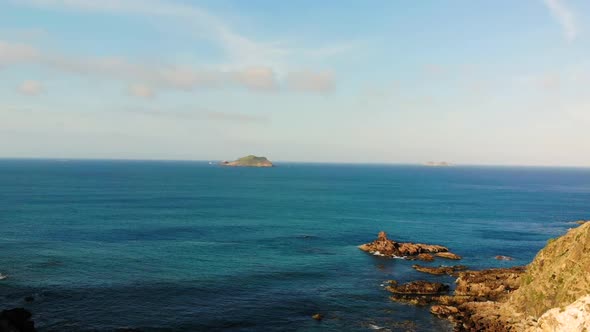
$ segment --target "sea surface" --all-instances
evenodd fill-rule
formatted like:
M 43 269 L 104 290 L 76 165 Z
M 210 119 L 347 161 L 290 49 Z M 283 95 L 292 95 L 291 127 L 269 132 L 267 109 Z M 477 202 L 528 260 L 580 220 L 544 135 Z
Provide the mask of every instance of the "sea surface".
M 449 324 L 430 315 L 427 309 L 390 301 L 383 281 L 441 280 L 452 284 L 453 278 L 425 275 L 411 270 L 412 261 L 377 258 L 360 251 L 356 246 L 374 240 L 381 229 L 393 239 L 444 245 L 465 258 L 460 262 L 474 269 L 528 264 L 549 239 L 564 233 L 576 219 L 590 219 L 590 169 L 503 167 L 435 167 L 392 165 L 279 164 L 274 168 L 225 168 L 202 162 L 33 160 L 0 160 L 0 272 L 10 278 L 0 281 L 0 309 L 23 306 L 33 312 L 39 331 L 111 331 L 125 327 L 151 331 L 407 331 L 449 331 Z M 508 262 L 494 260 L 495 255 L 513 256 L 516 260 Z M 319 323 L 310 317 L 321 312 L 326 318 Z M 440 259 L 431 265 L 456 263 Z M 33 295 L 33 302 L 23 300 Z

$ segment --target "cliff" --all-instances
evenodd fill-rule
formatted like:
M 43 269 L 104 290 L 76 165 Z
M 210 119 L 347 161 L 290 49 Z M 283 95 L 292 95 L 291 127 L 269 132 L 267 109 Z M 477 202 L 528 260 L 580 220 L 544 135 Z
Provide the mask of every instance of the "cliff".
M 578 227 L 570 230 L 562 236 L 548 241 L 547 245 L 539 252 L 523 273 L 512 275 L 512 286 L 502 288 L 504 296 L 492 298 L 490 291 L 486 295 L 488 302 L 468 302 L 457 307 L 459 314 L 449 318 L 458 323 L 455 330 L 520 331 L 532 332 L 537 331 L 587 331 L 590 327 L 590 223 L 584 223 Z M 496 276 L 495 280 L 507 284 L 509 279 L 502 276 Z M 459 295 L 461 281 L 460 277 L 455 295 Z
M 585 326 L 589 325 L 590 319 L 589 306 L 583 304 L 589 302 L 590 286 L 590 223 L 585 223 L 580 226 L 570 230 L 564 235 L 556 239 L 550 240 L 544 249 L 539 252 L 522 277 L 520 288 L 514 292 L 504 306 L 521 313 L 528 317 L 539 321 L 530 330 L 565 331 L 583 331 L 584 323 L 578 330 L 576 320 L 586 321 Z
M 558 238 L 550 240 L 527 267 L 496 268 L 477 271 L 464 271 L 464 266 L 423 267 L 418 265 L 413 266 L 417 271 L 437 275 L 457 275 L 455 291 L 448 295 L 444 294 L 445 286 L 438 283 L 415 281 L 399 286 L 393 280 L 387 290 L 393 294 L 391 300 L 420 305 L 433 304 L 430 310 L 434 315 L 448 319 L 454 323 L 455 331 L 502 331 L 506 332 L 561 331 L 581 332 L 590 330 L 590 222 L 585 222 Z M 377 241 L 361 246 L 363 250 L 371 252 L 378 250 L 399 255 L 399 244 L 387 239 L 384 234 Z M 412 291 L 400 295 L 400 290 L 411 289 Z M 426 293 L 436 285 L 436 292 Z
M 243 167 L 273 167 L 274 165 L 265 157 L 259 157 L 252 155 L 248 155 L 250 156 L 243 157 L 231 162 L 225 161 L 221 163 L 222 166 Z

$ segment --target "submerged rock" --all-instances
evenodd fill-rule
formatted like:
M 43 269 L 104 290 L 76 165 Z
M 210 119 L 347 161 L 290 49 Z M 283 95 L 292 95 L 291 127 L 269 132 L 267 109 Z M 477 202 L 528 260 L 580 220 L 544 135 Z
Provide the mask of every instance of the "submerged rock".
M 467 267 L 463 265 L 449 266 L 445 266 L 433 267 L 417 265 L 414 265 L 411 267 L 420 272 L 422 272 L 435 275 L 456 275 L 458 272 L 463 271 L 467 269 Z
M 426 253 L 421 253 L 423 254 L 418 254 L 416 257 L 417 260 L 426 261 L 434 261 L 434 256 L 432 254 Z
M 448 259 L 455 260 L 461 260 L 462 258 L 462 257 L 453 253 L 449 252 L 439 252 L 435 253 L 435 256 Z
M 35 326 L 33 321 L 31 320 L 32 314 L 28 311 L 23 308 L 14 308 L 16 309 L 4 310 L 0 313 L 0 331 L 13 332 L 36 332 Z
M 359 246 L 359 249 L 378 256 L 393 257 L 397 257 L 416 256 L 422 254 L 426 254 L 443 252 L 447 252 L 448 248 L 442 246 L 416 243 L 401 243 L 388 239 L 385 232 L 381 231 L 378 235 L 378 237 L 375 241 Z M 422 256 L 423 259 L 428 259 L 427 256 Z
M 325 317 L 321 314 L 319 313 L 315 313 L 317 314 L 312 315 L 312 318 L 318 321 L 320 321 Z
M 390 285 L 385 288 L 393 294 L 389 297 L 393 301 L 404 303 L 408 303 L 414 305 L 423 306 L 428 304 L 435 300 L 435 296 L 446 292 L 449 290 L 449 286 L 438 282 L 416 281 L 407 283 L 400 285 L 395 281 L 389 281 Z
M 388 282 L 390 285 L 385 289 L 395 294 L 408 294 L 429 295 L 440 294 L 448 291 L 450 286 L 437 282 L 419 281 L 415 281 L 399 285 L 396 281 L 392 280 Z
M 495 256 L 495 259 L 498 260 L 506 261 L 510 261 L 514 260 L 514 258 L 507 256 L 501 255 Z

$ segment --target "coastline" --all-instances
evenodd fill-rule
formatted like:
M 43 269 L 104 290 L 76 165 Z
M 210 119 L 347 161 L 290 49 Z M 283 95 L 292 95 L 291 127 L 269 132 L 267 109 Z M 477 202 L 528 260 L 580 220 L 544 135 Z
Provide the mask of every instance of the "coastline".
M 391 280 L 385 289 L 391 293 L 390 300 L 420 306 L 430 306 L 430 312 L 437 317 L 450 320 L 456 332 L 471 331 L 492 331 L 505 332 L 528 331 L 585 331 L 590 329 L 590 285 L 586 275 L 590 269 L 590 258 L 586 254 L 590 249 L 590 222 L 577 221 L 571 223 L 578 226 L 557 238 L 550 240 L 546 246 L 540 250 L 532 262 L 526 266 L 517 266 L 505 268 L 493 268 L 481 270 L 469 270 L 464 266 L 454 266 L 424 267 L 416 264 L 412 267 L 418 271 L 434 275 L 450 275 L 456 277 L 454 290 L 449 292 L 450 286 L 441 282 L 414 281 L 399 285 L 397 281 Z M 400 245 L 391 240 L 388 240 L 382 231 L 374 242 L 360 246 L 359 249 L 374 254 L 376 249 L 393 251 Z M 495 259 L 510 260 L 510 257 L 498 255 Z M 380 257 L 395 257 L 379 254 Z

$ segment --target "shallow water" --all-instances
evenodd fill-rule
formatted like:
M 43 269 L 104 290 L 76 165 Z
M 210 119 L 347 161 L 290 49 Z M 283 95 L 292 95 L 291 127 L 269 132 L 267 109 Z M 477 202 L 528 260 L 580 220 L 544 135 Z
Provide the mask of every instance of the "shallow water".
M 281 164 L 271 169 L 225 168 L 198 162 L 0 160 L 0 272 L 10 277 L 0 282 L 0 307 L 25 306 L 31 310 L 41 331 L 106 331 L 130 326 L 147 331 L 199 330 L 257 331 L 370 331 L 377 326 L 392 330 L 447 331 L 448 324 L 431 316 L 426 309 L 391 302 L 381 284 L 391 278 L 402 282 L 417 279 L 452 281 L 450 277 L 421 275 L 411 269 L 412 262 L 374 257 L 359 251 L 355 246 L 373 240 L 379 230 L 386 230 L 393 239 L 445 245 L 465 258 L 460 262 L 473 268 L 527 264 L 548 239 L 565 232 L 571 221 L 590 217 L 590 169 L 389 166 L 306 164 Z M 495 261 L 494 255 L 514 256 L 514 262 Z M 316 311 L 326 315 L 321 323 L 310 318 Z M 25 304 L 24 296 L 33 295 L 36 301 Z M 435 264 L 453 263 L 439 259 Z

